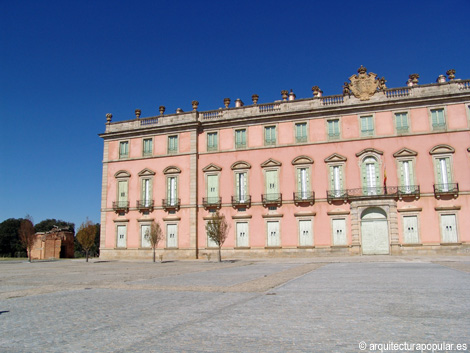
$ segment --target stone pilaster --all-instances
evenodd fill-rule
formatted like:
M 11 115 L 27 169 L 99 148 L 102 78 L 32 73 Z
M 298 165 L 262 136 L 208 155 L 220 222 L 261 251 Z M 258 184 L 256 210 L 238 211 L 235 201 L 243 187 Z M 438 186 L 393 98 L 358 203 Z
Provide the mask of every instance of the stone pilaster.
M 189 212 L 190 230 L 190 250 L 194 252 L 194 257 L 198 259 L 198 154 L 198 133 L 197 127 L 191 131 L 190 141 L 191 147 L 190 163 L 189 167 L 190 173 L 190 208 Z
M 106 230 L 106 215 L 107 197 L 108 175 L 108 164 L 109 142 L 104 140 L 103 157 L 102 180 L 101 203 L 101 209 L 100 232 L 100 250 L 105 248 Z

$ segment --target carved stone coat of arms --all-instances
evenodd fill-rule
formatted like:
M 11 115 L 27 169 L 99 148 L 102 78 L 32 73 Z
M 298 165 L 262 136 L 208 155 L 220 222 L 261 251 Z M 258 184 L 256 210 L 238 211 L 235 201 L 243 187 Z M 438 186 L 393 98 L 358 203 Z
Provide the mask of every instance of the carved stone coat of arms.
M 358 75 L 354 75 L 349 78 L 350 82 L 348 85 L 348 87 L 351 92 L 355 97 L 360 99 L 361 101 L 368 100 L 379 90 L 385 89 L 385 78 L 377 79 L 377 75 L 371 72 L 367 74 L 367 69 L 361 65 L 361 66 L 358 70 Z

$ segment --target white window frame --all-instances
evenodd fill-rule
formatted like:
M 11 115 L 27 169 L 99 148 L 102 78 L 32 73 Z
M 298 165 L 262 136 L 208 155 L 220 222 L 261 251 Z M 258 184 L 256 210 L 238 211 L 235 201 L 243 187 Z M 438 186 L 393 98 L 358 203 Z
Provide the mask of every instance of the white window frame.
M 121 140 L 123 141 L 119 141 L 118 148 L 118 158 L 121 159 L 125 159 L 129 158 L 130 154 L 130 140 Z M 127 144 L 127 154 L 121 154 L 121 145 L 124 145 L 122 144 Z
M 153 137 L 146 137 L 142 139 L 142 156 L 144 157 L 148 157 L 153 156 L 154 141 Z M 150 140 L 151 147 L 150 151 L 146 151 L 145 148 L 145 141 L 147 141 Z
M 206 150 L 207 152 L 211 152 L 218 151 L 219 149 L 219 131 L 207 131 L 206 134 Z M 215 137 L 215 146 L 210 146 L 210 135 L 214 135 Z
M 395 111 L 394 114 L 395 130 L 397 134 L 402 134 L 409 133 L 410 125 L 410 115 L 408 111 Z M 402 127 L 404 126 L 399 127 L 398 124 L 398 120 L 399 116 L 402 120 L 404 114 L 406 117 L 406 128 Z
M 363 115 L 359 116 L 359 125 L 361 136 L 362 137 L 370 137 L 375 135 L 375 123 L 374 114 L 366 114 L 368 115 Z M 368 119 L 370 118 L 371 123 L 372 127 L 365 130 L 362 129 L 363 122 L 366 118 Z
M 234 141 L 235 149 L 246 149 L 248 146 L 248 129 L 244 127 L 245 128 L 238 128 L 234 129 Z M 245 144 L 237 144 L 237 131 L 244 131 L 245 135 Z
M 341 123 L 339 118 L 334 118 L 330 119 L 327 119 L 326 122 L 326 128 L 328 139 L 329 140 L 337 140 L 341 138 Z M 334 128 L 336 121 L 337 123 L 338 131 L 330 134 L 330 125 L 331 123 Z
M 314 238 L 314 221 L 313 217 L 300 217 L 297 219 L 298 239 L 298 243 L 300 247 L 314 247 L 315 243 Z M 310 221 L 311 244 L 301 244 L 301 239 L 302 237 L 300 224 L 305 221 Z
M 308 121 L 302 121 L 300 122 L 296 122 L 294 125 L 294 137 L 295 143 L 305 143 L 309 141 L 309 126 Z M 305 126 L 305 136 L 297 136 L 298 126 L 302 126 L 300 125 Z
M 167 135 L 167 154 L 174 154 L 178 153 L 179 149 L 179 135 L 177 134 Z M 176 149 L 170 148 L 170 139 L 173 139 L 171 138 L 175 138 L 176 142 Z
M 263 136 L 264 146 L 273 146 L 277 145 L 278 137 L 277 126 L 275 125 L 267 125 L 263 127 Z M 266 137 L 268 129 L 274 129 L 274 141 L 271 137 L 269 141 L 269 143 Z
M 428 112 L 431 129 L 433 131 L 445 131 L 447 128 L 447 114 L 446 107 L 444 106 L 438 106 L 434 107 L 430 107 Z M 433 124 L 433 121 L 432 116 L 434 111 L 442 111 L 443 113 L 443 122 L 439 122 L 439 121 L 435 124 Z

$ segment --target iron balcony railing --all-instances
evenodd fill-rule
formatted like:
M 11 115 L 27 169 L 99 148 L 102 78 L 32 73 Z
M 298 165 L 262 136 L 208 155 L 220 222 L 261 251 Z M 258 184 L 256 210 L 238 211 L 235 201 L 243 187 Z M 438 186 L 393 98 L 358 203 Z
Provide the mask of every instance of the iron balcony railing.
M 178 198 L 172 198 L 168 199 L 162 199 L 162 205 L 163 207 L 166 211 L 171 210 L 179 210 L 181 202 L 182 201 Z
M 264 207 L 269 206 L 278 206 L 278 207 L 282 205 L 282 194 L 280 193 L 270 193 L 266 194 L 262 194 L 261 196 L 262 200 L 262 203 Z
M 240 196 L 236 195 L 238 196 L 232 196 L 231 199 L 232 206 L 236 208 L 237 207 L 250 207 L 251 205 L 251 196 L 249 195 Z
M 294 202 L 297 206 L 300 204 L 307 204 L 313 205 L 314 203 L 315 198 L 315 194 L 312 190 L 311 192 L 294 192 L 293 195 Z
M 113 204 L 113 210 L 117 212 L 128 212 L 129 210 L 129 201 L 114 201 Z
M 327 200 L 330 204 L 331 203 L 334 201 L 342 201 L 347 202 L 348 198 L 348 195 L 347 190 L 343 189 L 339 189 L 335 190 L 327 190 Z
M 451 195 L 456 198 L 458 196 L 459 192 L 459 187 L 458 183 L 447 183 L 443 184 L 435 184 L 433 185 L 435 197 L 438 198 L 445 195 Z
M 348 199 L 351 200 L 363 199 L 378 198 L 393 198 L 398 196 L 398 187 L 394 186 L 388 187 L 366 187 L 351 189 L 347 189 Z
M 203 206 L 205 209 L 214 208 L 220 208 L 221 206 L 221 197 L 207 197 L 203 198 Z
M 416 199 L 420 197 L 420 186 L 418 185 L 409 185 L 407 186 L 399 186 L 398 189 L 398 195 L 399 199 L 410 197 L 415 197 Z
M 152 211 L 154 207 L 154 200 L 138 200 L 137 203 L 137 207 L 139 211 L 145 211 L 147 210 Z
M 307 142 L 307 136 L 296 136 L 295 138 L 297 143 Z

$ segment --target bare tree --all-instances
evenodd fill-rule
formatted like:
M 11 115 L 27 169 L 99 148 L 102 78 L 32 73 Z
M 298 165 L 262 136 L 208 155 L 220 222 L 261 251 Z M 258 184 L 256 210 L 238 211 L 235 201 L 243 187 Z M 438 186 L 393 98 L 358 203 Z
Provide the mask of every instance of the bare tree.
M 217 244 L 218 248 L 218 259 L 221 263 L 221 248 L 227 237 L 228 233 L 229 226 L 225 218 L 225 215 L 220 213 L 217 211 L 212 217 L 212 219 L 207 222 L 206 227 L 206 231 L 209 238 Z
M 35 231 L 32 217 L 29 215 L 27 215 L 24 220 L 21 221 L 19 232 L 20 239 L 21 243 L 26 249 L 28 254 L 29 262 L 32 262 L 32 250 L 35 240 Z
M 158 245 L 158 244 L 163 238 L 163 233 L 159 223 L 154 221 L 151 225 L 149 234 L 145 234 L 145 236 L 149 239 L 151 246 L 153 250 L 153 262 L 157 261 L 156 260 L 156 249 Z
M 88 219 L 83 223 L 81 224 L 78 231 L 76 235 L 76 238 L 86 253 L 86 262 L 88 262 L 89 254 L 90 249 L 92 248 L 95 242 L 96 234 L 96 228 L 94 224 L 89 220 Z

